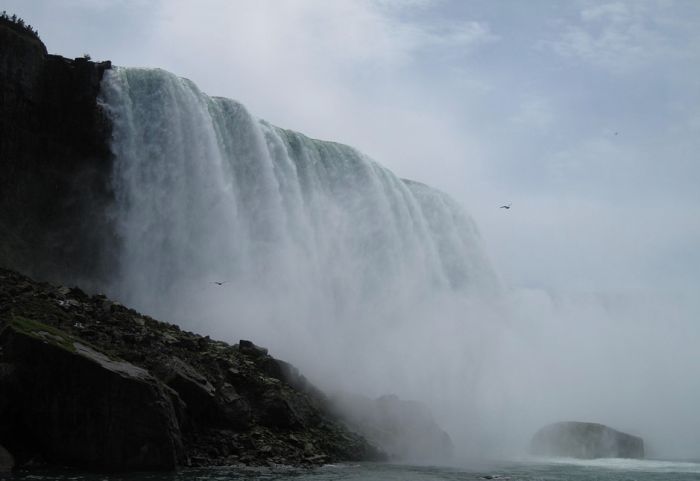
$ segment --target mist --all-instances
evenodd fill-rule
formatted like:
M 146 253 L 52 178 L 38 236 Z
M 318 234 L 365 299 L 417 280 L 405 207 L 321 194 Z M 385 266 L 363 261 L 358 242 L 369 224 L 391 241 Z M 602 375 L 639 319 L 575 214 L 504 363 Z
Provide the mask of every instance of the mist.
M 160 169 L 118 172 L 123 232 L 122 278 L 106 289 L 126 303 L 183 327 L 229 341 L 249 338 L 296 365 L 325 391 L 345 390 L 375 396 L 389 393 L 425 402 L 456 443 L 460 457 L 498 458 L 524 455 L 531 435 L 546 423 L 564 420 L 599 422 L 644 438 L 651 458 L 699 458 L 700 428 L 694 406 L 700 405 L 699 302 L 694 298 L 700 284 L 698 201 L 700 117 L 698 6 L 695 2 L 427 2 L 206 2 L 75 2 L 3 2 L 3 7 L 29 20 L 60 54 L 113 60 L 117 65 L 161 67 L 192 80 L 204 92 L 240 100 L 240 131 L 230 147 L 246 166 L 265 165 L 260 178 L 237 185 L 219 172 L 228 168 L 218 145 L 227 134 L 221 128 L 147 148 L 143 162 L 161 158 Z M 344 180 L 348 189 L 317 197 L 311 218 L 279 215 L 276 193 L 297 200 L 303 196 L 268 182 L 284 140 L 267 150 L 269 139 L 288 135 L 257 117 L 281 127 L 352 146 L 355 158 L 383 178 L 395 204 L 353 202 L 367 193 L 366 184 Z M 422 182 L 448 195 L 432 197 L 450 204 L 469 242 L 451 258 L 468 279 L 457 290 L 434 261 L 441 249 L 423 248 L 445 231 L 424 226 L 423 236 L 389 228 L 390 209 L 419 197 L 419 187 L 400 183 L 400 177 Z M 141 139 L 123 125 L 122 158 L 132 158 Z M 186 124 L 207 121 L 190 91 Z M 311 246 L 324 246 L 320 257 L 336 263 L 309 264 Z M 168 125 L 147 133 L 167 139 L 174 133 Z M 128 104 L 114 102 L 112 115 L 123 115 Z M 346 239 L 353 248 L 339 253 L 333 250 Z
M 699 391 L 693 387 L 695 362 L 692 297 L 639 291 L 572 294 L 505 287 L 486 256 L 477 227 L 462 207 L 440 192 L 416 182 L 401 180 L 357 150 L 330 142 L 317 141 L 256 119 L 239 102 L 206 96 L 193 83 L 160 70 L 120 68 L 108 73 L 103 85 L 103 101 L 114 122 L 115 184 L 117 199 L 113 214 L 120 239 L 120 268 L 108 293 L 147 313 L 226 340 L 251 339 L 296 365 L 326 392 L 342 391 L 374 397 L 390 394 L 425 403 L 454 439 L 460 459 L 525 456 L 530 436 L 545 423 L 566 420 L 602 422 L 644 437 L 653 456 L 691 458 L 698 447 L 693 411 Z M 686 375 L 676 377 L 681 365 Z

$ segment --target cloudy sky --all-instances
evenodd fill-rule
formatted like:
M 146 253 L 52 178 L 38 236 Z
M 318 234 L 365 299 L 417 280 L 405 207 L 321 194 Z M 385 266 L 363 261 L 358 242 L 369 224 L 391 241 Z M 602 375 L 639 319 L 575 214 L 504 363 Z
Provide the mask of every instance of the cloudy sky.
M 307 135 L 354 145 L 402 177 L 423 181 L 452 194 L 476 218 L 491 257 L 508 286 L 577 290 L 656 288 L 667 290 L 700 288 L 700 2 L 693 0 L 602 1 L 384 0 L 207 0 L 0 0 L 0 8 L 18 14 L 35 27 L 51 52 L 71 57 L 87 54 L 125 66 L 158 66 L 195 81 L 207 94 L 239 99 L 257 116 Z M 512 210 L 498 209 L 501 204 L 511 202 Z

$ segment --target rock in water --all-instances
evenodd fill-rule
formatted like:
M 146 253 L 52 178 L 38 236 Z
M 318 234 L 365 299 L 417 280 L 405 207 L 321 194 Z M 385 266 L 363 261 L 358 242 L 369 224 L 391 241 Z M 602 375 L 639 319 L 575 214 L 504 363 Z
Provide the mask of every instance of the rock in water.
M 618 431 L 602 424 L 579 422 L 560 422 L 548 425 L 539 430 L 533 437 L 531 444 L 531 452 L 536 455 L 570 457 L 586 459 L 601 458 L 644 458 L 644 443 L 642 438 Z

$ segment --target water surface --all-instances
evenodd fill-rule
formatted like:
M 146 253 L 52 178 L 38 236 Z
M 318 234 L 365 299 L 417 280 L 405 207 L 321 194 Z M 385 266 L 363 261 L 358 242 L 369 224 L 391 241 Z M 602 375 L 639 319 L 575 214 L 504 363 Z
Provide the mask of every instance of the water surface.
M 305 469 L 282 467 L 260 468 L 221 468 L 183 469 L 173 473 L 139 473 L 124 475 L 103 475 L 72 472 L 18 473 L 6 479 L 12 480 L 112 481 L 223 481 L 232 480 L 273 481 L 278 480 L 293 481 L 408 481 L 467 480 L 498 479 L 513 481 L 668 481 L 681 481 L 700 480 L 700 463 L 694 462 L 616 459 L 586 461 L 563 459 L 559 460 L 538 459 L 509 462 L 491 463 L 473 463 L 467 466 L 452 467 L 436 466 L 420 466 L 370 463 L 330 465 L 312 469 Z

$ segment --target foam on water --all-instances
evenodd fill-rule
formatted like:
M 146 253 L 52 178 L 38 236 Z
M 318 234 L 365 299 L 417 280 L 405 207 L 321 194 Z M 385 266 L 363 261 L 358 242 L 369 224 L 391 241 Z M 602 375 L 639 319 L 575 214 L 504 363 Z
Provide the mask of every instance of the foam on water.
M 611 470 L 634 471 L 640 471 L 652 473 L 696 473 L 700 474 L 700 463 L 685 461 L 675 461 L 644 459 L 614 458 L 585 459 L 567 458 L 556 458 L 535 457 L 523 459 L 524 462 L 536 464 L 557 464 L 572 465 L 576 466 L 602 468 Z

